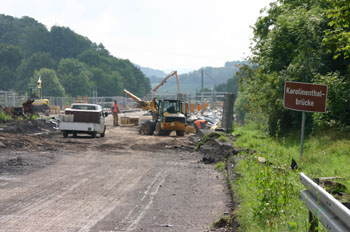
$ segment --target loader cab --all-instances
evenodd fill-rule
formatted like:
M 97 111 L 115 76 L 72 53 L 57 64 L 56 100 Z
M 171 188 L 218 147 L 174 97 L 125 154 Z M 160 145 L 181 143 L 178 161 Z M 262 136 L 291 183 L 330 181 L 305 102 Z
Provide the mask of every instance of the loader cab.
M 186 121 L 184 113 L 182 111 L 182 106 L 181 101 L 177 100 L 168 99 L 164 100 L 159 100 L 158 105 L 158 114 L 159 116 L 158 121 L 165 122 L 179 121 L 180 122 L 185 123 Z
M 181 114 L 182 112 L 181 108 L 182 106 L 181 102 L 178 100 L 167 99 L 163 100 L 159 100 L 158 103 L 158 113 L 161 119 L 161 121 L 164 116 L 176 115 L 177 114 Z
M 161 107 L 163 111 L 164 112 L 162 113 L 167 112 L 171 114 L 174 114 L 180 112 L 180 105 L 178 100 L 164 100 L 162 101 L 162 105 Z
M 30 87 L 29 89 L 28 87 L 28 98 L 31 99 L 41 99 L 42 97 L 42 93 L 41 88 L 34 87 Z

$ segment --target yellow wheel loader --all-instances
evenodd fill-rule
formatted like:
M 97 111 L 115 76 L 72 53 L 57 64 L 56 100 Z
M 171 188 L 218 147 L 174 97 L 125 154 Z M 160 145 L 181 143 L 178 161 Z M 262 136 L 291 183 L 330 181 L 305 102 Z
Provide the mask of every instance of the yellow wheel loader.
M 187 125 L 185 115 L 181 112 L 185 112 L 183 108 L 184 104 L 179 100 L 173 100 L 167 99 L 163 100 L 159 100 L 155 98 L 150 102 L 147 102 L 142 100 L 126 90 L 123 92 L 136 101 L 138 106 L 145 110 L 149 110 L 152 116 L 152 120 L 149 120 L 144 123 L 141 129 L 141 132 L 146 135 L 153 135 L 151 134 L 160 135 L 169 135 L 172 131 L 176 131 L 176 136 L 184 136 Z

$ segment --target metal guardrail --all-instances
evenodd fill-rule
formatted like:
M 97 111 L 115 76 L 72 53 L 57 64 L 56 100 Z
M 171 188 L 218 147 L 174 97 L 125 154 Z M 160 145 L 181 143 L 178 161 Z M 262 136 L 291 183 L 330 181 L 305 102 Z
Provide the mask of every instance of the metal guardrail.
M 335 232 L 339 232 L 350 231 L 350 210 L 347 208 L 324 189 L 303 173 L 300 173 L 300 181 L 307 189 L 300 192 L 300 198 L 305 204 L 314 217 L 316 217 L 325 227 L 329 231 Z M 314 228 L 309 231 L 316 231 Z M 316 227 L 311 225 L 312 228 Z

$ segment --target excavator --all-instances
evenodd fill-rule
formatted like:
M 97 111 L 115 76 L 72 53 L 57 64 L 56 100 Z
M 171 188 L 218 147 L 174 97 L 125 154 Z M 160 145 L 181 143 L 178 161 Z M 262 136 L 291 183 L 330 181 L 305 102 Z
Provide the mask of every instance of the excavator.
M 130 92 L 124 89 L 124 94 L 129 96 L 137 102 L 137 107 L 141 108 L 150 112 L 152 116 L 152 120 L 149 120 L 144 123 L 141 128 L 141 132 L 146 135 L 153 135 L 151 134 L 159 135 L 170 135 L 171 131 L 176 131 L 176 136 L 184 136 L 185 131 L 187 126 L 186 122 L 186 118 L 183 113 L 183 105 L 180 100 L 176 100 L 168 99 L 160 100 L 155 97 L 150 101 L 146 101 L 142 100 Z
M 39 75 L 39 78 L 37 82 L 37 87 L 30 87 L 28 90 L 28 98 L 34 100 L 32 104 L 33 108 L 33 111 L 37 113 L 41 112 L 44 113 L 49 113 L 50 109 L 49 105 L 49 100 L 47 99 L 43 99 L 42 96 L 42 87 L 41 78 Z

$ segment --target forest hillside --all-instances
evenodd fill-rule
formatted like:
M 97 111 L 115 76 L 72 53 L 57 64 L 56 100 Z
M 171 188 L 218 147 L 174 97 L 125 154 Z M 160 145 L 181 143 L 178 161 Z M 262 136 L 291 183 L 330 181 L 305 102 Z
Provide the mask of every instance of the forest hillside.
M 26 16 L 18 18 L 1 14 L 0 19 L 0 90 L 14 90 L 23 95 L 30 86 L 34 86 L 39 76 L 42 78 L 43 96 L 92 96 L 93 91 L 97 91 L 98 96 L 111 96 L 122 95 L 124 87 L 137 95 L 142 97 L 150 91 L 150 83 L 143 73 L 128 60 L 115 58 L 102 44 L 96 44 L 85 37 L 76 33 L 67 27 L 53 26 L 48 30 L 45 26 L 34 19 Z

